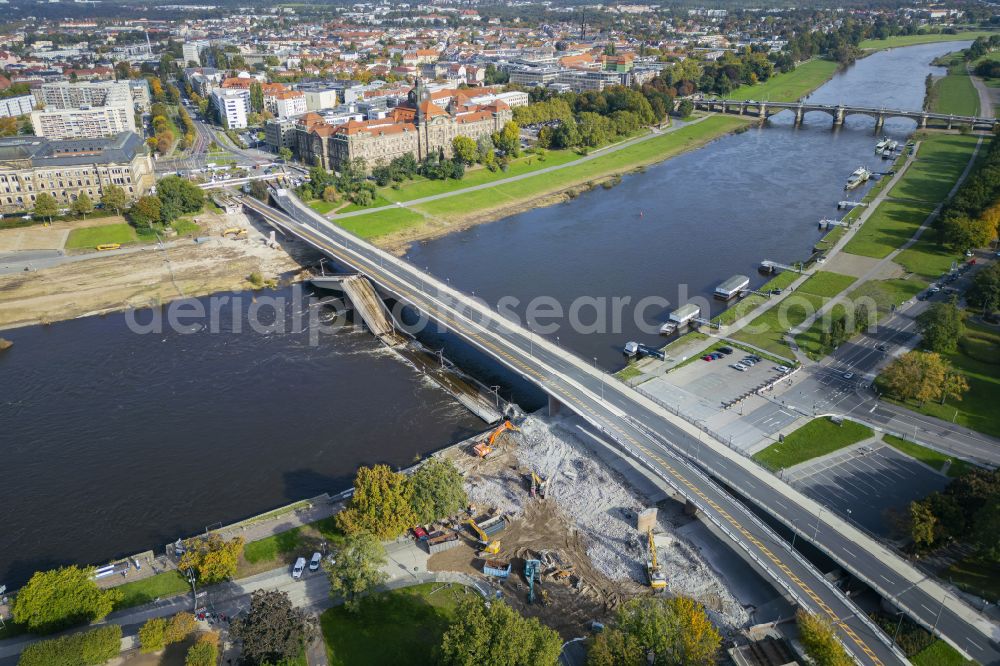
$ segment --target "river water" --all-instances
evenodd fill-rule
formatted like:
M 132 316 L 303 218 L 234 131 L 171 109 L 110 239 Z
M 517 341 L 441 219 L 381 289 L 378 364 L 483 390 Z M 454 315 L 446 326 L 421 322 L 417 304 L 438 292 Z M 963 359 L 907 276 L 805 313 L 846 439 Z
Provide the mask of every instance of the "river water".
M 0 357 L 0 584 L 19 585 L 35 570 L 72 562 L 87 563 L 154 547 L 217 523 L 235 520 L 288 502 L 346 488 L 358 465 L 384 462 L 397 466 L 483 428 L 482 424 L 406 365 L 380 350 L 366 333 L 346 331 L 311 344 L 310 328 L 298 333 L 236 331 L 254 305 L 245 293 L 239 303 L 221 304 L 218 331 L 133 333 L 124 314 L 89 318 L 4 332 L 16 345 Z M 831 132 L 829 116 L 811 113 L 798 129 L 787 114 L 772 118 L 767 127 L 720 139 L 700 150 L 626 178 L 609 192 L 599 188 L 562 205 L 531 211 L 413 247 L 407 258 L 492 303 L 507 295 L 525 303 L 541 295 L 567 307 L 576 297 L 665 297 L 672 303 L 648 310 L 656 324 L 677 304 L 700 297 L 714 313 L 721 305 L 706 298 L 716 284 L 738 272 L 762 283 L 754 268 L 761 259 L 791 261 L 805 257 L 818 237 L 816 220 L 835 215 L 847 175 L 861 163 L 876 167 L 872 119 L 852 116 L 843 129 Z M 860 61 L 812 95 L 815 101 L 919 109 L 931 59 L 965 45 L 952 42 L 883 52 Z M 626 312 L 621 328 L 586 334 L 565 325 L 547 335 L 611 370 L 621 365 L 620 346 L 628 339 L 657 343 L 656 333 L 643 333 Z M 424 339 L 529 408 L 541 403 L 537 392 L 446 334 L 427 334 Z M 901 139 L 914 128 L 911 121 L 889 121 L 885 133 Z M 307 306 L 291 302 L 280 310 L 279 321 L 288 321 Z M 291 297 L 291 289 L 270 296 Z

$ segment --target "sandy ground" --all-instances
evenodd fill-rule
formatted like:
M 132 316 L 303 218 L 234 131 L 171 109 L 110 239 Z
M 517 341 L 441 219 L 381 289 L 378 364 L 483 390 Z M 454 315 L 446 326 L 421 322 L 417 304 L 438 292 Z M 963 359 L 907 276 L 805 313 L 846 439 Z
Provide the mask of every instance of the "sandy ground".
M 288 252 L 308 260 L 314 255 L 306 248 L 290 245 L 287 250 L 267 247 L 264 232 L 253 227 L 242 214 L 232 215 L 211 214 L 198 216 L 204 227 L 203 234 L 213 239 L 200 245 L 188 240 L 172 241 L 163 248 L 151 245 L 139 252 L 111 256 L 94 253 L 94 258 L 35 271 L 0 276 L 0 328 L 50 322 L 134 307 L 143 307 L 180 298 L 201 296 L 221 291 L 247 289 L 249 274 L 257 270 L 267 279 L 287 281 L 296 279 L 301 266 Z M 249 239 L 240 241 L 221 238 L 221 229 L 234 226 L 246 227 L 250 230 Z M 28 238 L 44 237 L 46 232 L 52 234 L 46 242 L 56 242 L 55 234 L 69 232 L 55 227 L 34 229 Z M 23 230 L 5 230 L 0 236 L 13 243 L 14 231 L 20 231 L 18 243 L 25 243 Z M 97 223 L 108 224 L 108 217 Z
M 0 253 L 34 250 L 61 250 L 71 230 L 75 229 L 112 224 L 125 223 L 125 219 L 119 216 L 110 216 L 71 222 L 56 222 L 50 225 L 41 225 L 19 228 L 0 230 Z
M 575 435 L 572 424 L 561 419 L 531 416 L 521 426 L 521 432 L 504 434 L 502 448 L 484 461 L 465 451 L 452 451 L 448 454 L 466 474 L 466 487 L 478 514 L 494 509 L 511 516 L 509 527 L 495 537 L 501 541 L 500 557 L 513 563 L 511 575 L 500 587 L 507 599 L 528 615 L 536 616 L 568 638 L 585 634 L 593 620 L 604 621 L 621 601 L 637 595 L 651 594 L 646 584 L 645 564 L 647 549 L 645 536 L 635 529 L 636 514 L 648 506 L 623 479 L 592 456 Z M 676 531 L 691 521 L 680 504 L 670 501 L 660 504 L 655 538 L 658 556 L 668 581 L 668 594 L 691 596 L 706 605 L 717 625 L 727 633 L 737 633 L 750 619 L 747 613 L 695 547 Z M 468 533 L 464 545 L 432 556 L 427 562 L 430 570 L 454 570 L 481 575 L 482 560 L 477 553 L 476 543 Z M 532 558 L 564 563 L 568 576 L 543 575 L 542 584 L 547 598 L 544 604 L 528 605 L 523 560 Z M 549 480 L 545 499 L 530 497 L 528 478 L 532 470 Z M 555 573 L 554 566 L 542 568 Z

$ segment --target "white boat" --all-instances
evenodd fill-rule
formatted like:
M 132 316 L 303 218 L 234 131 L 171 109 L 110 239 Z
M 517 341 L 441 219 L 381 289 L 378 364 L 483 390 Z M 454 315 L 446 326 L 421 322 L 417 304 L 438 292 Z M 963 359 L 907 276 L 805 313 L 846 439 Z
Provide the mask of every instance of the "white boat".
M 848 179 L 844 189 L 848 190 L 856 188 L 868 180 L 873 173 L 865 167 L 861 166 L 853 172 Z
M 888 138 L 883 138 L 882 140 L 878 141 L 875 147 L 875 152 L 878 153 L 884 149 L 889 145 L 890 141 Z

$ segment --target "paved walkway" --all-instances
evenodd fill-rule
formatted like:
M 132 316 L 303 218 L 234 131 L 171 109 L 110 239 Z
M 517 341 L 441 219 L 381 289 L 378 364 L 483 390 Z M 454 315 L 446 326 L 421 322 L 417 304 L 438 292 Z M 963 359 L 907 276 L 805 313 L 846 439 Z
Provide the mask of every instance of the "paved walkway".
M 340 214 L 329 213 L 325 217 L 332 220 L 336 220 L 404 207 L 408 207 L 483 190 L 539 176 L 582 164 L 629 147 L 704 121 L 711 116 L 704 116 L 689 122 L 675 121 L 670 127 L 661 130 L 654 128 L 650 133 L 596 150 L 576 160 L 505 178 L 477 185 L 383 206 L 358 210 Z

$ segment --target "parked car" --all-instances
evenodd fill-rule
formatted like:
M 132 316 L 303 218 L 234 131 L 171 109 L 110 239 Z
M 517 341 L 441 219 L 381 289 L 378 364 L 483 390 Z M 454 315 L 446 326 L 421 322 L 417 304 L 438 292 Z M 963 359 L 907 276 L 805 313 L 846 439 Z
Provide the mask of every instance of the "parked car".
M 730 367 L 737 370 L 741 372 L 745 372 L 747 369 L 747 367 L 741 363 L 735 363 L 730 365 Z
M 777 366 L 776 365 L 775 370 L 783 374 L 788 374 L 791 370 L 789 367 L 785 366 L 781 365 L 783 366 Z
M 301 578 L 305 569 L 306 565 L 306 560 L 302 557 L 298 557 L 293 565 L 292 574 L 292 578 L 297 580 Z
M 876 350 L 883 352 L 887 352 L 887 346 L 884 344 L 877 344 L 876 346 Z
M 710 355 L 704 355 L 702 358 L 703 361 L 710 361 L 714 360 L 712 356 Z
M 314 552 L 310 560 L 309 565 L 309 571 L 316 571 L 319 569 L 322 558 L 322 554 L 319 552 Z
M 734 351 L 731 347 L 722 347 L 717 350 L 723 354 L 728 355 L 729 355 L 735 352 Z

